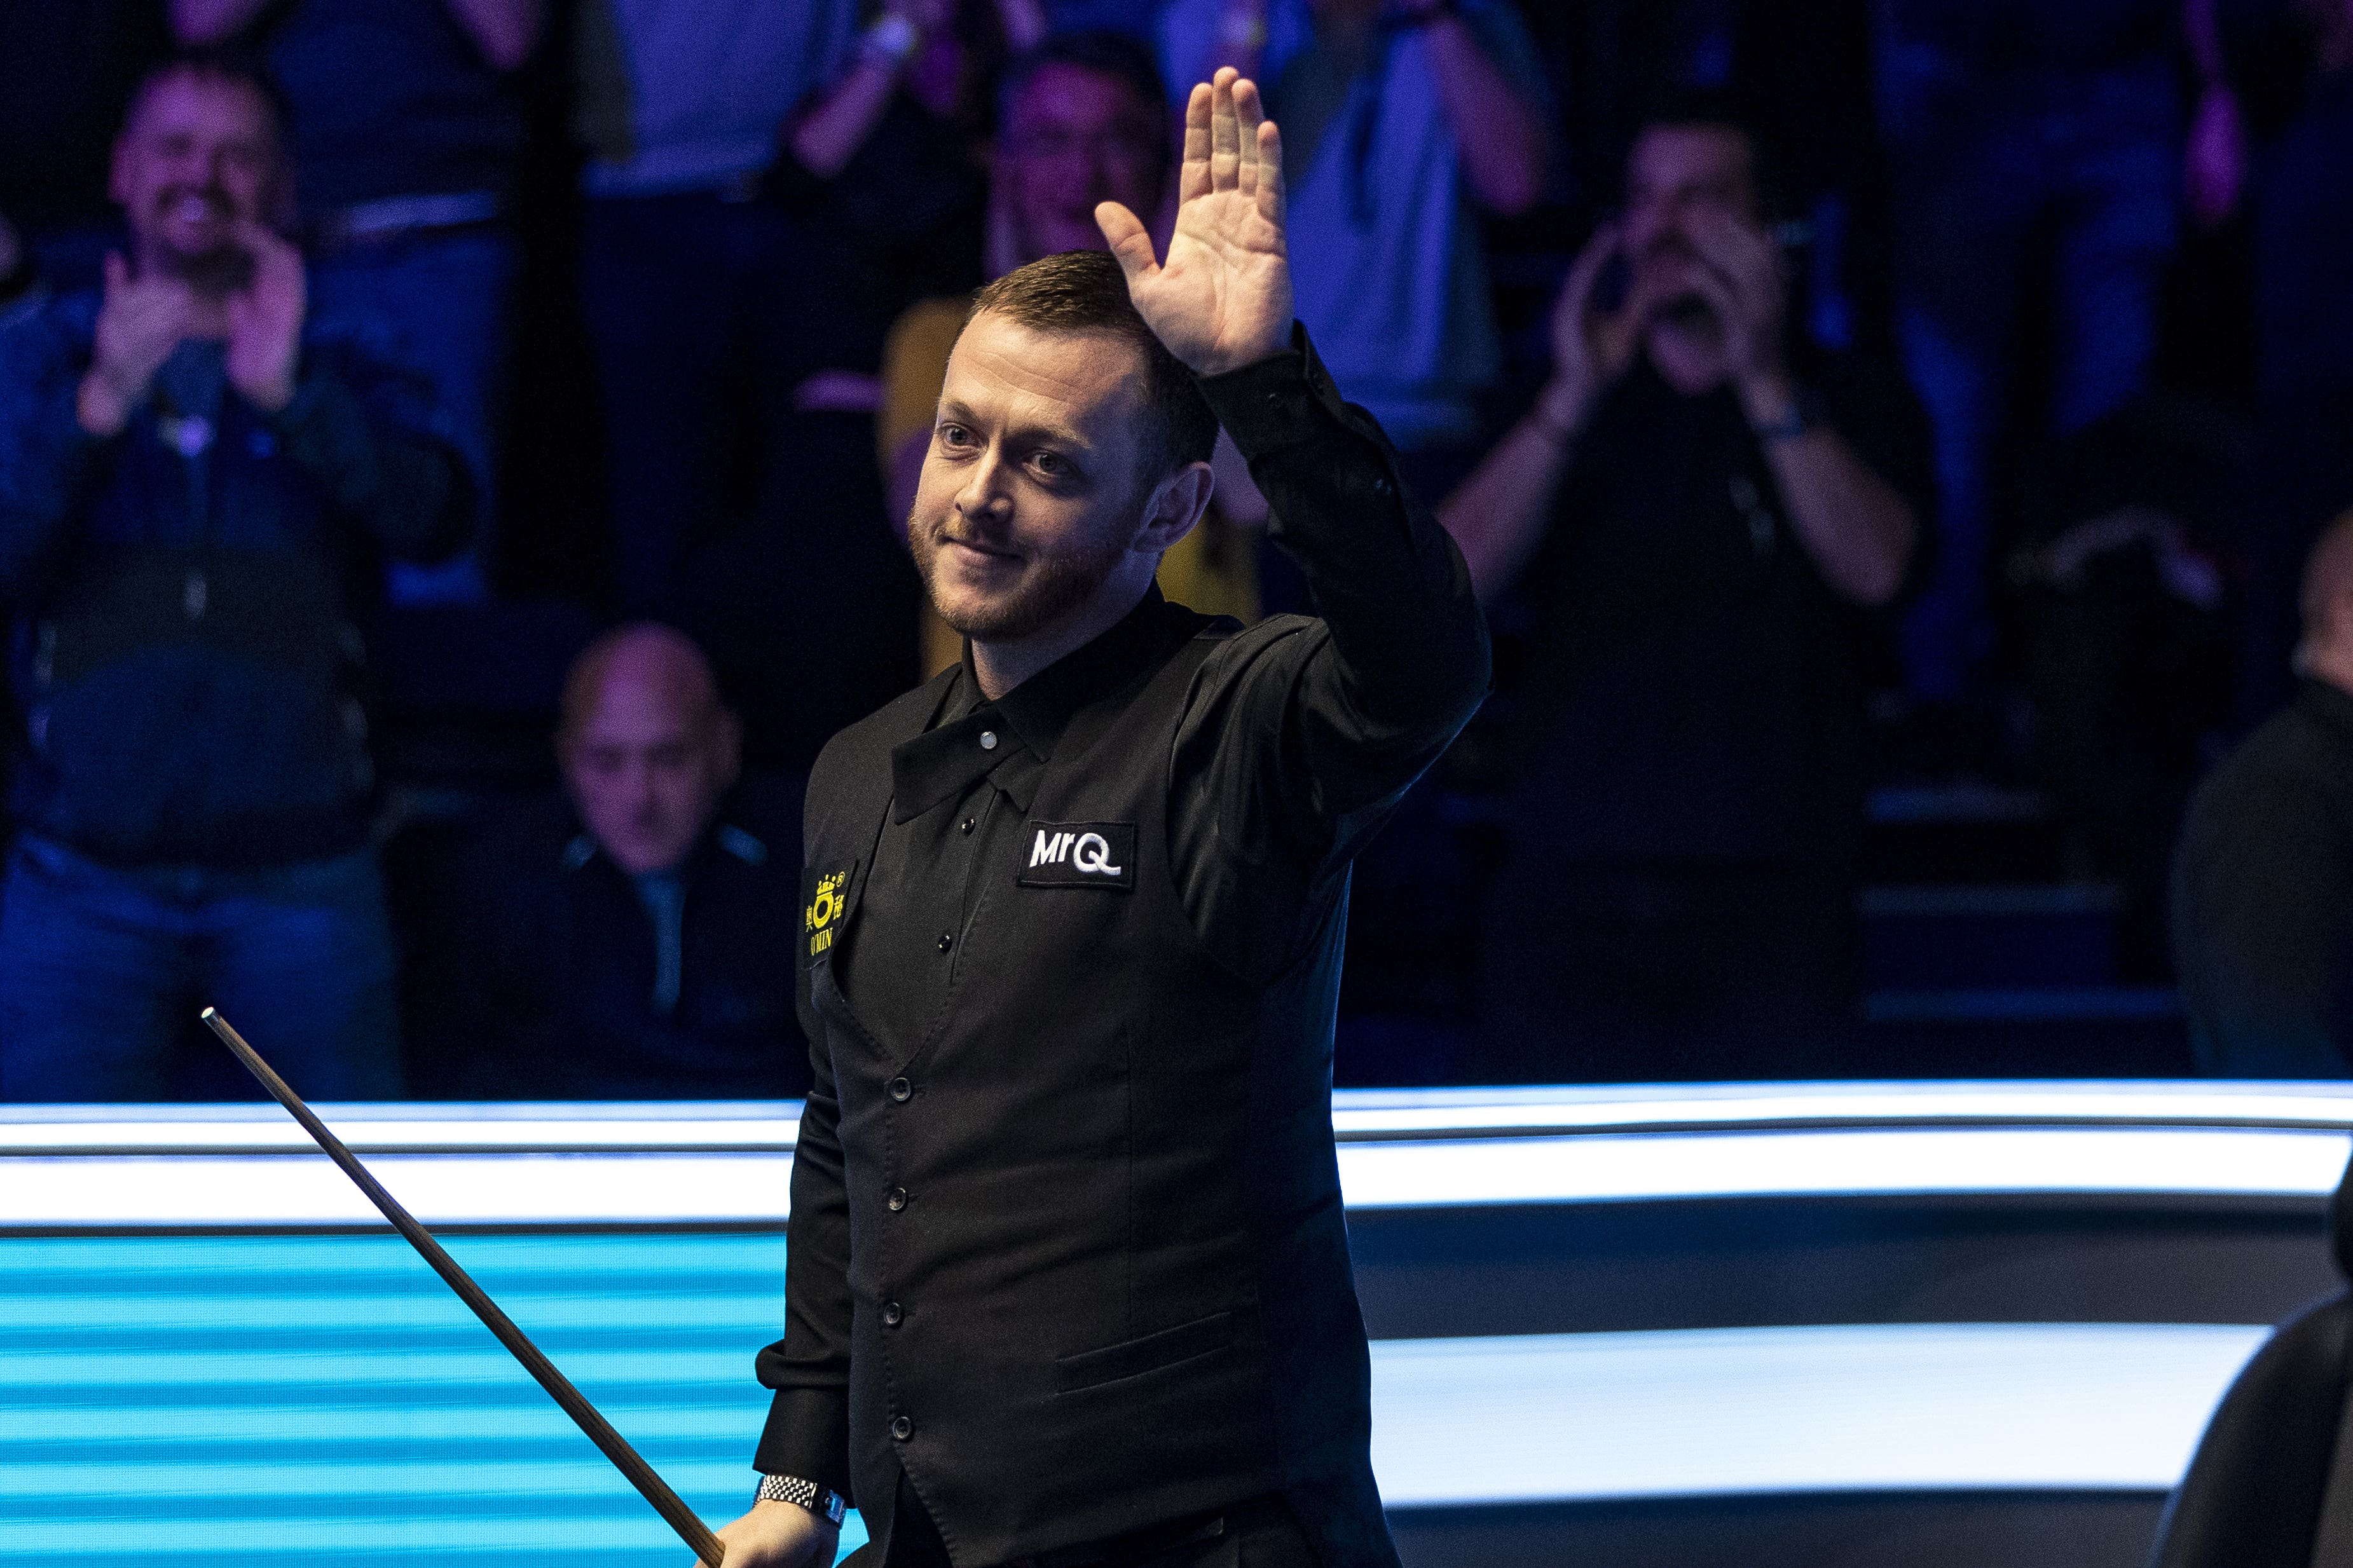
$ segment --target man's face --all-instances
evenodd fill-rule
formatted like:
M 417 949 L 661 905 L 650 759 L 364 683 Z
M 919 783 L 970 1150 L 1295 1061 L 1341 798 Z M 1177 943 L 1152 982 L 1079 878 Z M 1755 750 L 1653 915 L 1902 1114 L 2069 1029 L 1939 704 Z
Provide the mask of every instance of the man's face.
M 1092 216 L 1096 205 L 1106 200 L 1119 202 L 1149 224 L 1162 199 L 1164 132 L 1159 105 L 1144 101 L 1122 80 L 1075 66 L 1057 62 L 1039 68 L 1008 108 L 997 174 L 1022 264 L 1070 250 L 1107 248 Z
M 1109 579 L 1138 540 L 1148 488 L 1141 472 L 1145 427 L 1142 365 L 1137 349 L 1107 332 L 1053 334 L 1036 331 L 993 312 L 970 321 L 952 353 L 935 426 L 909 519 L 909 542 L 935 608 L 952 629 L 984 641 L 1015 641 L 1043 629 L 1086 601 Z
M 588 713 L 565 736 L 560 752 L 567 785 L 590 836 L 622 869 L 635 876 L 674 869 L 687 858 L 738 773 L 736 726 L 708 694 L 681 693 L 677 683 L 616 673 L 604 681 Z
M 141 266 L 181 276 L 200 276 L 243 254 L 234 237 L 237 221 L 263 221 L 279 195 L 282 169 L 273 110 L 248 85 L 184 69 L 154 82 L 137 103 L 114 149 L 110 192 L 125 215 Z
M 1647 283 L 1662 322 L 1707 335 L 1721 335 L 1714 315 L 1689 280 L 1703 266 L 1687 226 L 1694 214 L 1707 207 L 1726 212 L 1750 226 L 1757 222 L 1757 204 L 1750 152 L 1745 135 L 1733 128 L 1703 126 L 1654 126 L 1642 132 L 1630 153 L 1625 225 L 1627 258 L 1637 284 Z

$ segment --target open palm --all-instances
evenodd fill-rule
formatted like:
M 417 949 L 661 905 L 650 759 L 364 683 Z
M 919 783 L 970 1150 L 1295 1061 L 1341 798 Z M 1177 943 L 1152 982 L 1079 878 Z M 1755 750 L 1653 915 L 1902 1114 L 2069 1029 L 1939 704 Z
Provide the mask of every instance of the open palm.
M 1202 375 L 1232 370 L 1283 352 L 1289 342 L 1293 308 L 1285 234 L 1281 137 L 1275 123 L 1265 119 L 1257 86 L 1227 68 L 1210 83 L 1196 85 L 1188 102 L 1177 216 L 1166 262 L 1156 262 L 1149 232 L 1133 212 L 1111 201 L 1098 206 L 1095 218 L 1126 274 L 1132 300 L 1147 324 L 1175 356 Z

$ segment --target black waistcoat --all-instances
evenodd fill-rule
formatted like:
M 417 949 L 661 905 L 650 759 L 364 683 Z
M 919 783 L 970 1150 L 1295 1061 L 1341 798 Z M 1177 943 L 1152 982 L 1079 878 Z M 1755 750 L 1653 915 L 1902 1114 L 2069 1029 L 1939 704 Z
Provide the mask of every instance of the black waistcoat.
M 1286 1493 L 1329 1568 L 1395 1568 L 1368 1463 L 1368 1357 L 1353 1284 L 1329 1116 L 1330 1050 L 1345 918 L 1340 901 L 1304 958 L 1264 984 L 1241 979 L 1212 958 L 1196 936 L 1171 872 L 1166 816 L 1172 753 L 1190 681 L 1231 627 L 1198 621 L 1132 683 L 1073 714 L 1035 784 L 1014 854 L 987 868 L 945 1016 L 921 1040 L 877 1038 L 835 971 L 837 956 L 858 941 L 859 900 L 892 797 L 892 751 L 935 721 L 953 675 L 913 693 L 835 740 L 812 779 L 806 881 L 811 910 L 801 953 L 837 1095 L 850 1238 L 849 1465 L 871 1529 L 886 1536 L 892 1484 L 903 1469 L 960 1564 L 988 1565 L 1275 1490 Z M 1077 853 L 1098 868 L 1090 879 L 1069 868 Z

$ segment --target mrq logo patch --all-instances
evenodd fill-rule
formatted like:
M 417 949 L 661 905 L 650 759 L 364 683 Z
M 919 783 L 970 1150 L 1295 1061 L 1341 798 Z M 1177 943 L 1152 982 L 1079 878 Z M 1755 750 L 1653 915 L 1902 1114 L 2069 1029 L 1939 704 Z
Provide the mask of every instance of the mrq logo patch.
M 1088 887 L 1132 889 L 1134 884 L 1135 826 L 1119 823 L 1031 823 L 1025 826 L 1024 866 L 1017 880 L 1020 886 L 1044 888 Z

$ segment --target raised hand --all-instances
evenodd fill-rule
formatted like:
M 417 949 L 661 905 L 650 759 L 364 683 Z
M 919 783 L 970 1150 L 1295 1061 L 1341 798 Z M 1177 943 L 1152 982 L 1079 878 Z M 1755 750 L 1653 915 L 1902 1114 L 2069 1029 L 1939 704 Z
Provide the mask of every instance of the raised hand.
M 1215 374 L 1276 355 L 1288 348 L 1293 315 L 1285 231 L 1282 142 L 1275 123 L 1265 119 L 1257 86 L 1227 67 L 1209 83 L 1196 86 L 1188 101 L 1176 222 L 1165 263 L 1155 263 L 1150 235 L 1138 216 L 1118 203 L 1105 202 L 1096 208 L 1096 221 L 1124 268 L 1136 310 L 1172 353 L 1199 374 Z
M 1594 295 L 1607 265 L 1623 254 L 1623 231 L 1613 221 L 1599 227 L 1574 261 L 1549 320 L 1555 374 L 1544 395 L 1545 418 L 1565 434 L 1581 429 L 1603 395 L 1627 370 L 1649 324 L 1652 304 L 1641 279 L 1614 312 L 1598 310 Z
M 182 279 L 165 277 L 133 277 L 121 254 L 110 253 L 104 260 L 104 295 L 94 332 L 92 362 L 78 391 L 77 414 L 83 429 L 92 436 L 111 437 L 122 430 L 132 412 L 147 398 L 156 374 L 191 328 L 195 307 L 195 294 Z
M 259 223 L 245 219 L 237 226 L 238 241 L 252 258 L 251 275 L 247 286 L 223 301 L 227 322 L 227 373 L 231 385 L 255 407 L 273 415 L 285 407 L 293 397 L 302 328 L 307 308 L 307 283 L 301 257 L 293 246 Z
M 1746 389 L 1781 378 L 1784 368 L 1783 341 L 1787 294 L 1780 257 L 1771 238 L 1762 229 L 1725 209 L 1702 206 L 1690 216 L 1684 229 L 1701 262 L 1690 271 L 1690 282 L 1722 322 L 1731 375 Z

